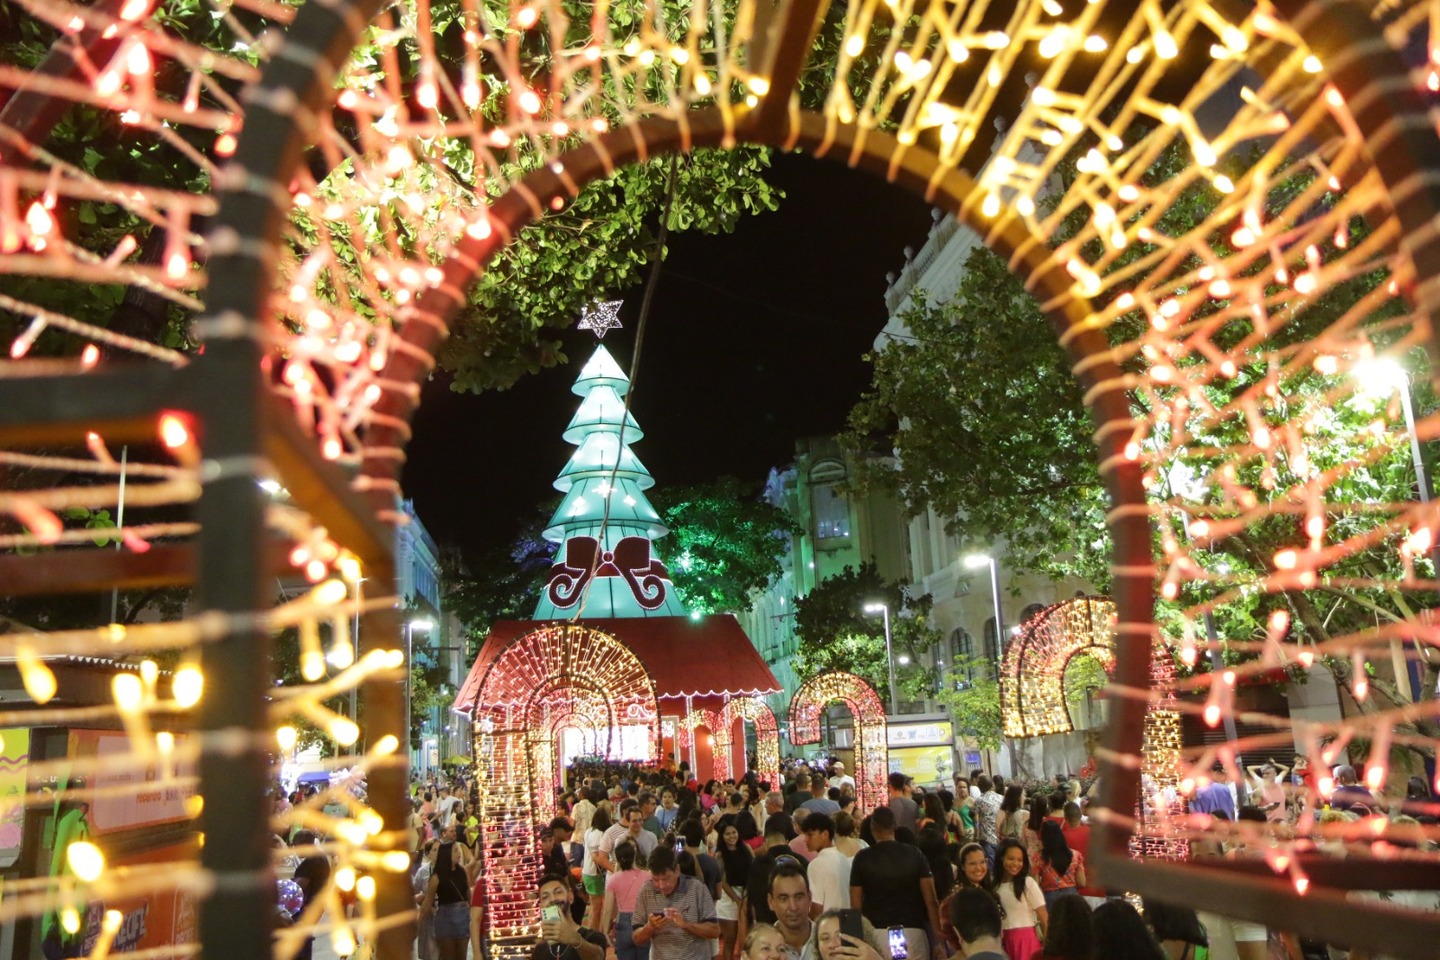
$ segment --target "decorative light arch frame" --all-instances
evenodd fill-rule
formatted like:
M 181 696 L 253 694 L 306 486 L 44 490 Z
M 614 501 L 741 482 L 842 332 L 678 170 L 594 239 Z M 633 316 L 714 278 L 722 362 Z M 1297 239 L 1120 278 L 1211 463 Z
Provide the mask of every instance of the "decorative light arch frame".
M 729 699 L 718 715 L 717 722 L 733 743 L 736 723 L 750 722 L 755 725 L 756 743 L 756 752 L 753 758 L 757 777 L 760 782 L 768 782 L 777 789 L 780 782 L 780 762 L 778 725 L 774 713 L 761 698 L 750 696 Z M 743 729 L 740 742 L 744 742 Z
M 689 753 L 692 759 L 695 755 L 696 730 L 702 726 L 710 731 L 712 738 L 712 759 L 711 778 L 722 780 L 729 779 L 732 775 L 730 769 L 730 732 L 722 726 L 719 714 L 712 710 L 697 707 L 680 719 L 679 730 L 681 749 Z
M 634 120 L 588 142 L 525 178 L 491 206 L 489 233 L 462 242 L 441 283 L 422 299 L 400 336 L 409 348 L 395 352 L 383 375 L 389 385 L 365 438 L 362 483 L 374 490 L 393 490 L 417 394 L 408 387 L 422 379 L 471 276 L 522 227 L 619 164 L 666 151 L 740 143 L 803 146 L 817 155 L 835 154 L 916 191 L 983 232 L 988 245 L 1005 256 L 1044 305 L 1086 388 L 1112 508 L 1107 520 L 1115 544 L 1114 595 L 1118 611 L 1116 684 L 1102 767 L 1109 808 L 1123 809 L 1138 787 L 1139 770 L 1129 760 L 1139 754 L 1151 656 L 1154 589 L 1161 576 L 1153 558 L 1145 468 L 1138 448 L 1147 431 L 1132 418 L 1126 392 L 1138 382 L 1115 362 L 1085 291 L 1090 279 L 1074 261 L 1063 263 L 1015 216 L 989 220 L 992 195 L 951 164 L 940 163 L 940 148 L 909 133 L 907 140 L 802 110 L 790 100 L 826 4 L 816 1 L 766 7 L 753 52 L 754 74 L 745 108 L 730 103 L 669 118 Z M 285 185 L 308 139 L 308 121 L 329 104 L 335 72 L 379 2 L 309 4 L 301 10 L 283 56 L 277 57 L 252 95 L 233 177 L 224 185 L 213 253 L 207 347 L 217 361 L 253 357 L 272 288 Z M 1431 318 L 1440 313 L 1440 244 L 1430 226 L 1440 211 L 1435 124 L 1399 56 L 1357 5 L 1321 0 L 1277 0 L 1262 16 L 1303 38 L 1333 86 L 1337 122 L 1353 126 L 1382 188 L 1384 206 L 1404 233 L 1397 284 L 1425 327 L 1420 338 L 1435 356 Z M 1092 859 L 1108 884 L 1185 893 L 1192 902 L 1257 921 L 1282 914 L 1316 937 L 1386 946 L 1386 951 L 1421 958 L 1433 944 L 1433 923 L 1347 902 L 1343 889 L 1314 889 L 1298 900 L 1285 881 L 1232 863 L 1202 869 L 1137 866 L 1124 858 L 1130 824 L 1114 815 L 1099 819 Z M 1431 864 L 1375 864 L 1369 884 L 1418 889 L 1436 882 Z M 1204 10 L 1238 23 L 1255 12 L 1242 3 L 1214 0 Z M 1155 48 L 1166 14 L 1147 1 L 1144 11 L 1158 22 Z M 1328 876 L 1356 879 L 1357 866 L 1350 864 Z M 1184 563 L 1175 559 L 1164 577 L 1185 575 Z
M 1085 596 L 1051 605 L 1025 622 L 1019 633 L 1005 649 L 1001 663 L 1000 684 L 1004 736 L 1019 738 L 1069 733 L 1074 729 L 1064 694 L 1064 673 L 1075 657 L 1086 653 L 1096 658 L 1110 674 L 1115 666 L 1114 622 L 1116 613 L 1115 605 L 1105 597 Z
M 554 816 L 559 783 L 556 739 L 567 725 L 591 730 L 609 755 L 623 721 L 640 718 L 647 726 L 651 758 L 659 755 L 658 702 L 650 676 L 636 655 L 614 635 L 580 625 L 559 623 L 515 637 L 490 664 L 481 683 L 474 714 L 478 799 L 477 816 L 481 823 L 481 878 L 487 905 L 484 922 L 495 955 L 509 958 L 529 955 L 538 931 L 535 891 L 540 872 L 538 825 Z
M 858 807 L 862 813 L 868 813 L 887 802 L 888 754 L 887 724 L 884 704 L 872 686 L 861 677 L 841 671 L 828 671 L 819 674 L 802 684 L 793 696 L 789 710 L 790 742 L 798 746 L 821 741 L 820 718 L 830 703 L 843 703 L 852 715 L 854 728 L 855 777 Z

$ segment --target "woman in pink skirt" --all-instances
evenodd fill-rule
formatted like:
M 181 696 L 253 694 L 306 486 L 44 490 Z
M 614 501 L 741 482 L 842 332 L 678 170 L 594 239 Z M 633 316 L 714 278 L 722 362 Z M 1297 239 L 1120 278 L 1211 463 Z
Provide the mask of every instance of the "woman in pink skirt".
M 1038 883 L 1029 873 L 1029 861 L 1024 845 L 1017 839 L 1007 838 L 1001 842 L 996 854 L 995 891 L 1004 914 L 1002 940 L 1009 960 L 1028 960 L 1041 948 L 1048 917 L 1043 894 Z

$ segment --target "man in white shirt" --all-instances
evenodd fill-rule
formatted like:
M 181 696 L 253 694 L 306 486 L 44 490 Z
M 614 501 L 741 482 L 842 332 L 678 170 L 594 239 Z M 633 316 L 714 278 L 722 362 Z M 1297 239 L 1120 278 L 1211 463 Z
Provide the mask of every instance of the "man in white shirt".
M 646 858 L 657 848 L 657 838 L 644 828 L 644 817 L 639 803 L 634 800 L 625 800 L 620 807 L 620 822 L 613 825 L 605 832 L 594 855 L 594 863 L 609 873 L 618 872 L 618 864 L 612 859 L 615 845 L 625 839 L 631 840 Z
M 802 826 L 808 848 L 816 854 L 807 867 L 811 900 L 825 910 L 847 908 L 850 902 L 850 875 L 851 861 L 833 845 L 834 825 L 832 818 L 823 813 L 811 813 Z
M 844 786 L 848 784 L 853 791 L 857 787 L 854 778 L 846 774 L 846 767 L 844 763 L 837 760 L 832 766 L 832 775 L 829 779 L 828 783 L 830 787 L 843 790 Z
M 454 818 L 454 812 L 461 802 L 460 798 L 452 795 L 448 787 L 442 786 L 440 790 L 440 797 L 436 803 L 435 809 L 439 816 L 442 829 L 452 825 Z

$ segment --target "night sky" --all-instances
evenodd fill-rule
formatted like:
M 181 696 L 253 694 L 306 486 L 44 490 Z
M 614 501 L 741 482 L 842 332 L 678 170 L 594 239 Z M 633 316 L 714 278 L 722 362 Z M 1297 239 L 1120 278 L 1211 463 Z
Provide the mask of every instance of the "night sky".
M 673 234 L 648 323 L 630 409 L 645 435 L 633 448 L 660 486 L 703 482 L 728 473 L 761 487 L 770 468 L 790 462 L 798 437 L 835 433 L 869 381 L 870 369 L 861 359 L 886 321 L 886 272 L 901 270 L 906 245 L 920 249 L 932 221 L 929 205 L 872 175 L 801 155 L 776 155 L 769 176 L 786 193 L 778 212 L 744 218 L 732 235 Z M 571 331 L 561 335 L 570 364 L 524 379 L 508 391 L 473 395 L 452 393 L 442 373 L 426 385 L 402 482 L 429 531 L 440 543 L 457 545 L 469 552 L 510 540 L 536 504 L 555 494 L 550 484 L 573 450 L 560 436 L 580 400 L 569 390 L 596 341 L 588 331 Z M 643 287 L 624 292 L 623 329 L 611 331 L 602 342 L 628 371 Z

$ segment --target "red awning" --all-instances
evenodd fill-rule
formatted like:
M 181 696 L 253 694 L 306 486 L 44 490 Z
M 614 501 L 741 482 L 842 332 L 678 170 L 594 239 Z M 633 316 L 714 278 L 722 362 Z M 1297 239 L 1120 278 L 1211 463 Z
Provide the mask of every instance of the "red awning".
M 583 619 L 575 624 L 611 634 L 633 651 L 646 669 L 661 700 L 705 697 L 766 696 L 782 689 L 734 616 L 720 613 L 695 620 L 688 617 L 623 618 Z M 497 621 L 492 628 L 453 705 L 454 711 L 471 715 L 489 666 L 513 640 L 534 630 L 562 621 Z

